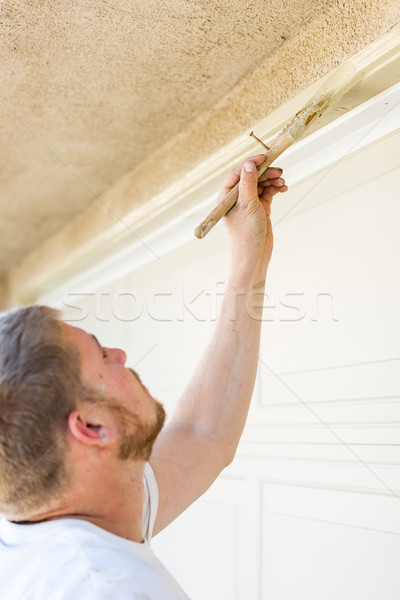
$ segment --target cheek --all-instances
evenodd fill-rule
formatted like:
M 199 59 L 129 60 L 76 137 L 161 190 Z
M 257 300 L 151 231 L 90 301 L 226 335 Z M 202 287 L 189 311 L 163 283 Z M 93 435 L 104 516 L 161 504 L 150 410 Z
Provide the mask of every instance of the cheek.
M 137 391 L 130 381 L 123 377 L 116 381 L 112 384 L 110 394 L 114 395 L 123 401 L 125 400 L 131 404 L 136 401 L 137 395 Z

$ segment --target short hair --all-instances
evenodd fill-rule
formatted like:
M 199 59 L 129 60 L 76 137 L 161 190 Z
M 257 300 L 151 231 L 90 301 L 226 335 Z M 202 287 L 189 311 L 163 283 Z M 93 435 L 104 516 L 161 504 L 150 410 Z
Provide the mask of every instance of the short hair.
M 14 520 L 21 520 L 30 516 L 63 489 L 68 479 L 65 436 L 68 426 L 68 415 L 75 409 L 82 389 L 80 377 L 80 360 L 73 348 L 63 341 L 59 312 L 46 306 L 29 306 L 0 314 L 0 513 Z

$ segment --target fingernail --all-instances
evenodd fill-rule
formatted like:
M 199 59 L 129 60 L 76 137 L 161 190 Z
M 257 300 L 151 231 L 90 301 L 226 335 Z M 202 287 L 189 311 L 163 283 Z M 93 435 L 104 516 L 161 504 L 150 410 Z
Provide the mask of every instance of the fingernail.
M 245 161 L 244 164 L 244 170 L 247 172 L 254 172 L 255 170 L 255 166 L 253 162 L 249 161 Z

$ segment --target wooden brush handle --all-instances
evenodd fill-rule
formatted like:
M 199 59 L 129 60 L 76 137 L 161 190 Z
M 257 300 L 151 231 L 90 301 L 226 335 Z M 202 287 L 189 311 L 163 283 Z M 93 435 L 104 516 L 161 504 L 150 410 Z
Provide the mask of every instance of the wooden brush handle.
M 194 235 L 199 239 L 202 239 L 216 224 L 222 217 L 226 215 L 229 211 L 237 202 L 239 190 L 239 184 L 236 184 L 220 203 L 213 209 L 194 231 Z

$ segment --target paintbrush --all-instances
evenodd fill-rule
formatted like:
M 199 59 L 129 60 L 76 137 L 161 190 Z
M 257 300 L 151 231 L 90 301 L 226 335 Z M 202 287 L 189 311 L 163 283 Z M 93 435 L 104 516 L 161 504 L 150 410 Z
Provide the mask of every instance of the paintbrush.
M 336 68 L 316 93 L 281 131 L 267 146 L 251 132 L 252 136 L 260 142 L 266 150 L 265 159 L 257 168 L 259 178 L 267 169 L 290 145 L 299 140 L 306 131 L 309 125 L 325 111 L 331 105 L 359 82 L 363 77 L 363 73 L 359 71 L 350 62 Z M 237 184 L 209 214 L 194 231 L 195 237 L 202 239 L 216 224 L 237 202 L 239 185 Z

